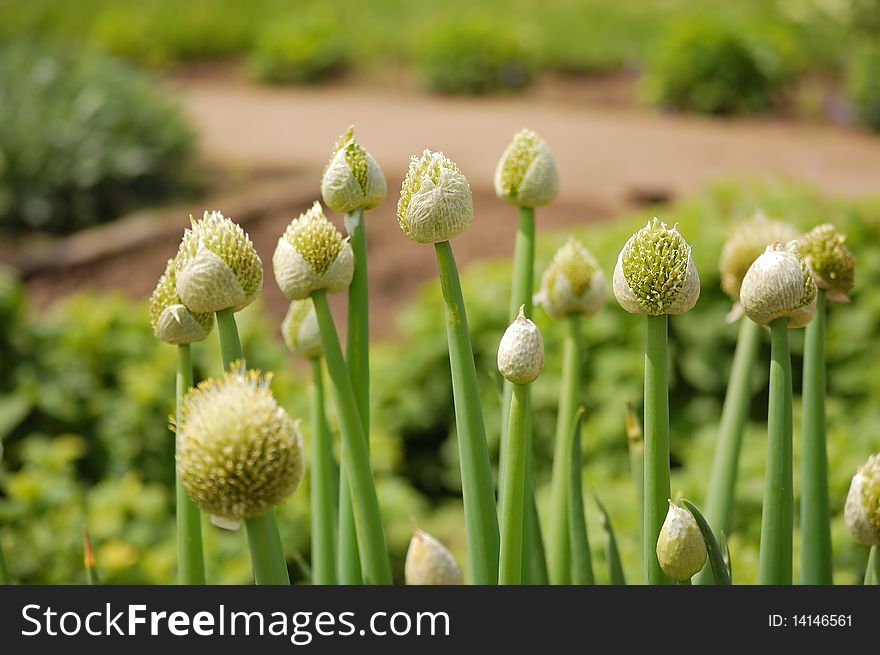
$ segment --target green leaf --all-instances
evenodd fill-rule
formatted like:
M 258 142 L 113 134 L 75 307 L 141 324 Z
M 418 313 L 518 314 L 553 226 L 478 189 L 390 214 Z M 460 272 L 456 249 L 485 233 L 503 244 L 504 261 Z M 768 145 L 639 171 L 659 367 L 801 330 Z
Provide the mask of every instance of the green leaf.
M 682 499 L 681 502 L 692 515 L 696 521 L 706 543 L 709 555 L 709 561 L 715 580 L 715 584 L 724 585 L 731 585 L 730 573 L 726 564 L 718 543 L 707 522 L 696 506 L 686 499 Z

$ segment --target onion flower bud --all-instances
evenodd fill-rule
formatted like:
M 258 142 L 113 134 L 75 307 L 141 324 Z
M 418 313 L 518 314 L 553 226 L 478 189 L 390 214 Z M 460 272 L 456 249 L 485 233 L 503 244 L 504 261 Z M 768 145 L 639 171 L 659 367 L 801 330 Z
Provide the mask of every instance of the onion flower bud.
M 873 454 L 858 470 L 852 480 L 845 504 L 844 515 L 847 526 L 854 537 L 858 542 L 868 546 L 880 546 L 880 454 Z
M 192 313 L 181 301 L 176 288 L 175 261 L 172 259 L 167 262 L 166 268 L 150 298 L 150 321 L 154 335 L 162 341 L 176 345 L 181 345 L 200 341 L 207 337 L 213 328 L 214 316 L 212 312 Z
M 817 287 L 825 290 L 829 301 L 840 303 L 849 303 L 848 294 L 854 283 L 855 257 L 845 245 L 846 237 L 839 233 L 831 224 L 824 224 L 814 228 L 799 241 L 799 251 L 812 273 Z
M 603 306 L 606 292 L 605 277 L 598 263 L 589 251 L 578 241 L 571 237 L 557 252 L 542 277 L 540 290 L 535 297 L 535 302 L 543 306 L 547 313 L 556 318 L 562 318 L 571 314 L 590 316 L 596 314 Z
M 463 575 L 451 553 L 435 538 L 422 530 L 416 529 L 408 547 L 405 563 L 405 584 L 410 585 L 463 585 Z
M 704 538 L 695 519 L 688 511 L 677 506 L 670 499 L 669 509 L 658 538 L 656 553 L 662 570 L 669 578 L 681 582 L 688 581 L 704 567 L 708 554 Z
M 324 171 L 321 184 L 321 191 L 324 202 L 332 211 L 339 213 L 347 213 L 357 209 L 371 209 L 379 205 L 385 198 L 387 190 L 386 180 L 379 166 L 372 156 L 366 151 L 354 137 L 354 129 L 352 125 L 340 138 L 335 146 L 329 162 Z
M 776 243 L 768 246 L 765 251 L 751 266 L 744 277 L 740 293 L 741 303 L 746 314 L 750 319 L 762 325 L 766 325 L 775 320 L 782 318 L 788 319 L 788 327 L 795 328 L 802 327 L 810 322 L 815 312 L 816 286 L 812 274 L 799 253 L 796 242 L 791 242 L 786 246 Z
M 281 326 L 282 336 L 286 344 L 291 351 L 309 359 L 320 358 L 323 354 L 323 348 L 316 314 L 312 300 L 310 298 L 292 301 Z
M 497 355 L 497 365 L 500 372 L 505 379 L 515 384 L 529 384 L 537 378 L 543 369 L 544 365 L 544 349 L 541 335 L 536 325 L 524 316 L 524 306 L 521 306 L 517 317 L 514 321 L 506 330 L 500 342 Z
M 496 168 L 494 179 L 495 191 L 499 198 L 517 206 L 532 208 L 547 204 L 557 196 L 559 187 L 557 170 L 551 153 L 545 141 L 532 130 L 522 129 L 517 133 L 502 155 Z

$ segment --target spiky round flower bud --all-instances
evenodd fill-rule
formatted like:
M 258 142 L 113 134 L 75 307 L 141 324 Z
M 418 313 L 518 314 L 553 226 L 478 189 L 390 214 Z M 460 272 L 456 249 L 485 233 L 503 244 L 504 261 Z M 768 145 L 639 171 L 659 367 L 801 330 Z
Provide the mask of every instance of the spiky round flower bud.
M 176 264 L 174 260 L 170 259 L 150 298 L 150 319 L 153 332 L 156 337 L 165 342 L 176 345 L 188 344 L 202 340 L 210 333 L 213 327 L 214 315 L 210 313 L 193 313 L 184 305 L 177 294 L 175 270 Z
M 658 537 L 656 552 L 661 568 L 666 576 L 680 582 L 688 581 L 704 567 L 708 555 L 705 541 L 695 519 L 688 511 L 677 506 L 670 499 L 668 512 Z
M 812 318 L 815 311 L 816 287 L 812 274 L 798 251 L 797 242 L 791 242 L 784 247 L 779 242 L 769 245 L 764 253 L 757 258 L 744 277 L 740 293 L 740 301 L 747 316 L 758 324 L 766 325 L 777 319 L 784 318 L 788 319 L 788 327 L 793 328 L 804 327 Z
M 281 330 L 284 341 L 290 350 L 309 359 L 317 358 L 323 356 L 323 348 L 313 301 L 308 298 L 306 299 L 292 301 L 281 326 Z
M 517 206 L 524 207 L 535 207 L 547 204 L 558 195 L 558 175 L 552 155 L 545 141 L 530 129 L 522 129 L 514 135 L 513 139 L 504 152 L 496 168 L 494 179 L 495 192 L 501 198 Z
M 178 295 L 186 306 L 193 312 L 202 313 L 215 312 L 231 308 L 235 311 L 241 310 L 255 300 L 261 289 L 263 278 L 262 263 L 250 239 L 240 226 L 216 211 L 209 213 L 205 211 L 202 219 L 195 221 L 190 217 L 191 227 L 185 231 L 177 256 L 176 285 Z
M 349 243 L 326 217 L 319 202 L 315 202 L 312 207 L 290 223 L 278 242 L 273 258 L 273 267 L 276 280 L 283 293 L 291 300 L 306 299 L 314 290 L 325 289 L 331 293 L 340 292 L 350 285 L 354 269 L 354 257 Z
M 805 235 L 799 242 L 800 253 L 813 274 L 817 287 L 825 290 L 829 300 L 839 303 L 849 302 L 848 293 L 854 284 L 855 258 L 845 244 L 846 237 L 839 233 L 831 224 L 824 224 L 816 227 Z
M 852 480 L 845 504 L 845 521 L 851 533 L 858 542 L 868 546 L 880 546 L 880 453 L 870 456 L 865 464 L 859 468 Z
M 606 290 L 604 274 L 592 254 L 578 241 L 571 237 L 557 252 L 542 277 L 541 287 L 535 298 L 536 303 L 541 304 L 552 317 L 561 318 L 573 314 L 577 314 L 589 316 L 597 313 L 604 303 Z
M 741 315 L 740 298 L 740 290 L 743 278 L 751 265 L 765 250 L 767 246 L 774 242 L 786 243 L 796 239 L 800 236 L 797 230 L 792 226 L 783 222 L 769 219 L 763 212 L 758 211 L 750 219 L 736 223 L 721 251 L 719 266 L 722 290 L 729 296 L 735 305 L 735 310 L 731 318 L 737 318 Z
M 437 243 L 449 240 L 465 231 L 473 220 L 473 204 L 471 191 L 467 180 L 455 164 L 439 152 L 432 152 L 426 149 L 420 157 L 412 156 L 408 171 L 402 185 L 397 210 L 399 224 L 409 238 L 418 243 Z
M 620 253 L 614 270 L 612 284 L 615 297 L 623 309 L 631 313 L 650 315 L 678 314 L 688 311 L 695 305 L 700 293 L 700 280 L 691 255 L 691 248 L 674 226 L 669 228 L 655 217 L 629 239 Z
M 435 538 L 422 530 L 416 529 L 410 542 L 406 556 L 405 565 L 405 584 L 410 585 L 463 585 L 463 575 L 451 553 Z
M 515 384 L 529 384 L 537 378 L 543 369 L 544 363 L 544 351 L 542 337 L 536 325 L 524 315 L 524 306 L 521 306 L 517 317 L 508 327 L 501 338 L 497 355 L 497 365 L 500 373 L 507 380 Z
M 384 200 L 387 191 L 386 180 L 378 164 L 354 137 L 354 127 L 350 126 L 334 146 L 333 153 L 324 171 L 321 184 L 321 191 L 324 202 L 329 208 L 338 213 L 347 213 L 357 209 L 371 209 L 377 206 Z
M 304 467 L 302 438 L 296 424 L 278 404 L 268 388 L 270 378 L 255 370 L 245 371 L 243 366 L 232 366 L 222 379 L 204 381 L 185 395 L 181 415 L 177 421 L 178 436 L 177 469 L 185 489 L 204 512 L 233 520 L 259 516 L 281 502 L 297 488 L 301 481 Z

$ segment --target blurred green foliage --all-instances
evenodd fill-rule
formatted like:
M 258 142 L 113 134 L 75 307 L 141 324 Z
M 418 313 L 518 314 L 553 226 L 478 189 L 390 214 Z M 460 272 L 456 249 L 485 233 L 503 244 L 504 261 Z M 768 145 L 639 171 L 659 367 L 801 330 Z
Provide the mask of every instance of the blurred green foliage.
M 13 576 L 24 582 L 82 581 L 79 523 L 88 521 L 104 577 L 111 582 L 168 582 L 173 580 L 172 438 L 164 420 L 173 407 L 174 348 L 155 341 L 149 331 L 145 306 L 112 296 L 77 296 L 39 320 L 27 314 L 20 286 L 9 277 L 0 277 L 0 364 L 9 374 L 0 381 L 0 432 L 6 452 L 0 475 L 0 533 Z M 737 328 L 724 322 L 731 303 L 718 287 L 717 258 L 731 220 L 746 217 L 759 207 L 804 229 L 829 220 L 846 233 L 859 264 L 851 304 L 832 307 L 828 335 L 829 373 L 828 434 L 836 582 L 853 584 L 862 578 L 867 552 L 848 535 L 841 514 L 850 478 L 869 453 L 880 450 L 878 434 L 880 295 L 870 292 L 880 284 L 880 201 L 847 202 L 828 199 L 802 187 L 719 185 L 683 203 L 655 210 L 660 219 L 676 223 L 691 245 L 702 283 L 702 294 L 695 310 L 670 320 L 671 380 L 672 489 L 700 505 L 703 500 Z M 400 576 L 412 518 L 451 547 L 463 565 L 465 548 L 449 369 L 438 284 L 432 282 L 399 315 L 399 339 L 373 347 L 373 459 L 396 575 Z M 618 309 L 609 292 L 606 309 L 585 322 L 584 400 L 589 409 L 583 432 L 585 492 L 598 491 L 612 516 L 628 580 L 639 581 L 641 572 L 635 492 L 630 475 L 624 424 L 624 400 L 642 401 L 643 321 Z M 493 460 L 497 460 L 500 402 L 494 356 L 506 322 L 511 262 L 499 261 L 472 266 L 462 276 Z M 729 540 L 737 583 L 752 583 L 756 577 L 765 452 L 768 343 L 754 372 L 752 411 L 741 460 L 734 531 Z M 249 365 L 275 371 L 273 389 L 292 415 L 306 418 L 308 386 L 306 368 L 288 356 L 277 338 L 277 328 L 257 305 L 238 314 Z M 537 309 L 535 319 L 545 337 L 546 367 L 533 389 L 538 503 L 546 509 L 564 326 Z M 243 535 L 206 527 L 210 581 L 246 582 L 250 575 Z M 585 225 L 572 230 L 593 252 L 609 277 L 621 245 L 651 214 L 646 212 L 612 222 Z M 303 579 L 291 553 L 308 556 L 308 482 L 280 509 L 280 523 L 294 578 Z M 220 372 L 215 334 L 193 349 L 200 377 Z M 542 234 L 537 248 L 539 273 L 568 234 Z M 799 396 L 803 330 L 792 331 L 795 395 Z M 588 499 L 585 506 L 591 534 L 600 535 L 599 512 Z M 799 456 L 800 412 L 795 400 L 795 462 Z M 594 549 L 595 566 L 603 582 L 602 549 Z
M 857 118 L 861 124 L 875 131 L 880 132 L 880 46 L 876 42 L 863 45 L 850 62 L 849 77 L 849 96 Z
M 96 54 L 75 54 L 63 48 L 44 48 L 23 41 L 0 48 L 0 231 L 37 230 L 65 233 L 114 217 L 137 204 L 166 198 L 183 185 L 188 158 L 193 147 L 193 135 L 176 107 L 160 95 L 140 72 Z

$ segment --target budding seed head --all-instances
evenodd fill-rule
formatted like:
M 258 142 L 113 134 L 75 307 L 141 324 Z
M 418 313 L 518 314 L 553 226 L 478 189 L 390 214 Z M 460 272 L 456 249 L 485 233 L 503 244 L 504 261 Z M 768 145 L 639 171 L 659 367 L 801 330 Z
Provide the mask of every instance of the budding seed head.
M 827 297 L 834 302 L 845 303 L 849 301 L 847 294 L 854 284 L 855 257 L 845 245 L 846 237 L 839 233 L 831 224 L 824 224 L 816 227 L 804 236 L 799 243 L 800 253 L 813 274 L 817 287 L 827 290 Z
M 437 243 L 449 240 L 465 231 L 473 220 L 473 205 L 471 191 L 467 180 L 454 163 L 439 152 L 432 152 L 426 149 L 420 157 L 412 156 L 407 174 L 402 185 L 397 210 L 399 224 L 409 238 L 418 243 Z
M 302 438 L 296 424 L 278 404 L 268 388 L 270 378 L 255 370 L 245 371 L 243 366 L 233 366 L 222 379 L 205 381 L 186 394 L 177 424 L 178 436 L 177 470 L 188 493 L 204 512 L 233 520 L 260 516 L 294 492 L 301 481 L 304 467 Z
M 323 348 L 313 301 L 309 298 L 292 301 L 281 326 L 281 330 L 284 341 L 290 350 L 309 359 L 317 358 L 323 356 Z
M 880 546 L 880 453 L 870 456 L 865 464 L 859 468 L 852 480 L 845 504 L 844 515 L 847 526 L 854 537 L 858 542 L 868 546 Z
M 536 325 L 524 316 L 524 306 L 521 306 L 517 317 L 514 321 L 506 330 L 500 342 L 497 357 L 497 365 L 500 372 L 505 379 L 515 384 L 529 384 L 537 378 L 543 369 L 544 363 L 544 352 L 541 334 Z
M 766 325 L 777 319 L 784 318 L 788 319 L 788 327 L 793 328 L 804 327 L 812 318 L 815 311 L 816 287 L 812 274 L 798 251 L 797 242 L 791 242 L 784 247 L 777 242 L 767 247 L 764 253 L 757 258 L 744 277 L 740 293 L 740 301 L 747 316 L 758 324 Z
M 774 242 L 785 243 L 797 239 L 800 235 L 794 227 L 781 221 L 771 220 L 762 212 L 758 210 L 752 218 L 736 223 L 722 249 L 719 262 L 721 288 L 738 307 L 740 300 L 740 290 L 743 278 L 751 265 L 765 250 L 767 246 Z M 741 315 L 741 308 L 736 313 Z
M 669 509 L 658 538 L 656 552 L 661 568 L 666 576 L 674 580 L 682 582 L 687 581 L 702 569 L 706 562 L 708 553 L 702 534 L 693 516 L 688 511 L 677 506 L 670 499 Z
M 240 226 L 216 211 L 209 213 L 205 211 L 202 219 L 192 222 L 191 227 L 185 231 L 176 260 L 176 286 L 179 297 L 191 311 L 200 313 L 215 312 L 231 308 L 235 311 L 243 309 L 257 297 L 262 286 L 263 278 L 262 263 L 250 239 Z
M 405 584 L 410 585 L 463 585 L 463 575 L 451 553 L 434 537 L 423 531 L 416 529 L 408 547 L 405 563 Z
M 273 267 L 276 280 L 283 293 L 291 300 L 305 299 L 315 290 L 326 289 L 331 293 L 342 291 L 350 285 L 354 269 L 354 257 L 350 244 L 324 215 L 320 203 L 315 202 L 312 207 L 291 222 L 278 242 L 273 258 Z
M 150 298 L 150 319 L 153 332 L 156 337 L 165 342 L 176 345 L 187 344 L 203 340 L 212 330 L 214 317 L 213 313 L 193 313 L 184 305 L 177 294 L 175 269 L 177 263 L 172 259 L 167 262 L 166 268 Z
M 647 315 L 679 314 L 688 311 L 695 305 L 700 293 L 699 277 L 691 256 L 691 248 L 675 227 L 669 228 L 655 218 L 628 240 L 618 258 L 613 275 L 612 285 L 615 296 L 622 308 L 631 313 Z
M 384 200 L 387 190 L 386 181 L 378 164 L 354 137 L 353 125 L 341 136 L 335 146 L 329 162 L 324 171 L 321 184 L 321 190 L 324 203 L 332 210 L 339 213 L 347 213 L 357 209 L 371 209 L 377 206 Z
M 535 207 L 547 204 L 558 195 L 558 175 L 552 155 L 545 141 L 532 130 L 523 129 L 517 133 L 502 155 L 496 168 L 494 182 L 496 194 L 501 198 L 520 207 Z
M 596 314 L 603 305 L 606 291 L 604 275 L 593 255 L 578 241 L 571 237 L 557 252 L 543 275 L 540 289 L 535 298 L 536 302 L 544 307 L 549 314 L 557 319 L 573 314 L 589 316 Z

